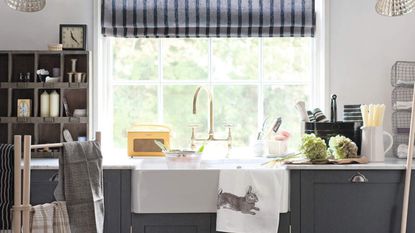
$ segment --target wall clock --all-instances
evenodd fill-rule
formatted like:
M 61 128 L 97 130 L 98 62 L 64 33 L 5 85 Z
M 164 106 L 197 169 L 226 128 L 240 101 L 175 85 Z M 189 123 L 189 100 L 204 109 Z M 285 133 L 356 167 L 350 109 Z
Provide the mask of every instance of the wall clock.
M 59 40 L 62 45 L 64 50 L 86 50 L 86 40 L 87 26 L 85 25 L 63 24 L 61 24 L 60 27 L 60 40 Z

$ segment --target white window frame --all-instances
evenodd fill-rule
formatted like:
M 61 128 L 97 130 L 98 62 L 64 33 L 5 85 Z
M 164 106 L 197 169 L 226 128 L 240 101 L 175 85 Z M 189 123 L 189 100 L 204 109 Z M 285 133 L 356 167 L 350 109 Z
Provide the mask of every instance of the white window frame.
M 107 93 L 112 93 L 112 84 L 122 84 L 126 82 L 130 85 L 134 85 L 153 84 L 158 85 L 158 121 L 163 123 L 163 85 L 193 85 L 197 84 L 211 86 L 217 84 L 248 85 L 258 85 L 258 128 L 262 124 L 262 120 L 264 116 L 263 99 L 264 99 L 263 88 L 266 85 L 285 85 L 308 84 L 310 88 L 309 92 L 310 96 L 310 105 L 322 108 L 323 112 L 328 109 L 329 89 L 329 81 L 328 77 L 329 71 L 329 0 L 316 0 L 316 11 L 317 15 L 316 24 L 317 25 L 312 47 L 312 64 L 311 70 L 312 76 L 308 82 L 289 82 L 264 80 L 262 63 L 263 59 L 262 48 L 264 39 L 260 39 L 259 52 L 259 80 L 238 81 L 230 80 L 213 81 L 211 73 L 211 40 L 209 40 L 209 51 L 208 80 L 202 81 L 163 80 L 162 52 L 162 48 L 159 49 L 159 64 L 158 80 L 152 81 L 145 80 L 139 81 L 116 81 L 112 83 L 111 74 L 112 61 L 111 50 L 111 39 L 102 37 L 100 31 L 101 30 L 100 19 L 101 0 L 94 0 L 94 21 L 93 56 L 93 77 L 94 81 L 91 87 L 92 98 L 90 98 L 90 114 L 93 119 L 89 127 L 90 132 L 99 131 L 103 132 L 102 140 L 104 148 L 112 149 L 112 95 Z M 162 44 L 160 41 L 159 45 L 161 48 Z

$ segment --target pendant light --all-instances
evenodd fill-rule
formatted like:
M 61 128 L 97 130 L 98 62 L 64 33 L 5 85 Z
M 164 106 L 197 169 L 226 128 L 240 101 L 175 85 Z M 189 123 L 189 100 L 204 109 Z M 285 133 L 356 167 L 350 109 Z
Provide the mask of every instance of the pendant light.
M 6 4 L 11 8 L 18 11 L 27 12 L 36 12 L 41 10 L 45 7 L 46 3 L 46 0 L 5 0 Z
M 386 16 L 400 16 L 409 13 L 414 9 L 415 5 L 415 0 L 379 0 L 376 5 L 376 10 L 378 14 Z

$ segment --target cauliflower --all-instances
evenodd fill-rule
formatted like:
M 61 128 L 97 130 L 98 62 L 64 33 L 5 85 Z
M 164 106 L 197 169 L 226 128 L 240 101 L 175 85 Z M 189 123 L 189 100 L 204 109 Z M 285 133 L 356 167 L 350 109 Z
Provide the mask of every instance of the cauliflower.
M 322 160 L 327 158 L 327 146 L 324 140 L 318 137 L 317 137 L 313 134 L 305 134 L 302 139 L 302 144 L 300 148 L 300 152 L 312 161 L 318 160 Z
M 349 138 L 339 135 L 330 138 L 329 143 L 329 148 L 330 152 L 334 157 L 336 159 L 354 158 L 358 157 L 357 153 L 358 149 L 357 145 L 352 141 Z

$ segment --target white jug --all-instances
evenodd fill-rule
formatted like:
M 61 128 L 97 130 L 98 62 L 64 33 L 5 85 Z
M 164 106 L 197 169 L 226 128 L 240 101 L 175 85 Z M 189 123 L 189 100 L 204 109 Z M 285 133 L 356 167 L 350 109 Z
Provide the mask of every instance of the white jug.
M 385 159 L 385 154 L 392 148 L 393 144 L 393 139 L 392 135 L 384 131 L 382 126 L 375 127 L 362 127 L 362 133 L 361 156 L 367 156 L 369 161 L 370 162 L 383 162 Z M 390 143 L 385 151 L 384 149 L 383 134 L 390 138 Z

